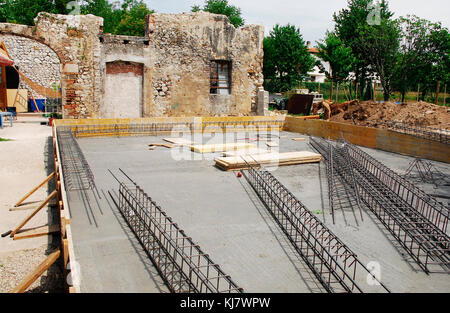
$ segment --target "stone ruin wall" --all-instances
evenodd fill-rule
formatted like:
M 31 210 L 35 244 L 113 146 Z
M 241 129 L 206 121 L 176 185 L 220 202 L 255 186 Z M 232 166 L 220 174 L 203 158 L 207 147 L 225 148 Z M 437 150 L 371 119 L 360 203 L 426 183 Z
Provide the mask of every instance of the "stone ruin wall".
M 44 87 L 51 88 L 55 85 L 59 86 L 61 82 L 61 64 L 57 55 L 54 51 L 44 44 L 28 38 L 10 35 L 0 35 L 0 41 L 3 41 L 11 57 L 19 68 L 19 71 L 34 82 Z M 19 89 L 28 89 L 28 96 L 32 96 L 37 99 L 45 99 L 46 95 L 40 94 L 31 88 L 22 78 L 19 85 Z
M 262 69 L 263 63 L 263 54 L 262 43 L 264 36 L 263 26 L 249 25 L 236 29 L 225 16 L 201 12 L 196 13 L 170 14 L 155 14 L 148 16 L 148 26 L 147 31 L 150 43 L 150 67 L 147 76 L 152 82 L 148 112 L 155 117 L 164 115 L 175 116 L 203 115 L 208 116 L 235 115 L 249 115 L 252 111 L 256 111 L 257 87 L 263 83 Z M 210 66 L 211 60 L 226 60 L 232 62 L 231 95 L 210 95 Z
M 102 30 L 103 19 L 92 15 L 77 16 L 69 15 L 60 15 L 45 13 L 40 13 L 35 20 L 36 26 L 30 26 L 6 23 L 0 23 L 0 35 L 12 35 L 31 39 L 47 46 L 56 53 L 61 64 L 61 76 L 62 94 L 63 114 L 65 118 L 80 118 L 97 117 L 101 101 L 101 87 L 99 83 L 101 81 L 100 64 L 101 45 L 97 36 Z
M 262 26 L 248 25 L 237 29 L 232 26 L 227 17 L 203 12 L 178 14 L 153 14 L 147 17 L 147 37 L 134 37 L 106 35 L 102 33 L 103 19 L 92 15 L 78 16 L 57 15 L 45 13 L 39 13 L 34 27 L 12 24 L 0 23 L 0 36 L 12 35 L 27 38 L 49 47 L 55 54 L 39 55 L 46 60 L 48 56 L 53 64 L 57 55 L 60 63 L 64 118 L 102 118 L 108 105 L 105 101 L 105 80 L 108 62 L 122 62 L 142 65 L 143 73 L 142 100 L 142 109 L 141 116 L 216 116 L 233 115 L 237 116 L 256 114 L 258 87 L 262 86 L 263 46 L 264 31 Z M 210 64 L 211 60 L 227 60 L 232 62 L 232 95 L 210 95 Z

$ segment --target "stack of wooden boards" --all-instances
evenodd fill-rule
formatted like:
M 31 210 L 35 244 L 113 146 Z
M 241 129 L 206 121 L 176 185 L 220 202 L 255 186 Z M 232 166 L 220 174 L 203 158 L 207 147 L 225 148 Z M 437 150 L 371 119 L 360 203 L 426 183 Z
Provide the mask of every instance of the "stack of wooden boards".
M 268 166 L 281 166 L 294 165 L 306 163 L 316 163 L 322 161 L 322 155 L 306 151 L 301 151 L 299 152 L 277 153 L 277 152 L 261 154 L 239 156 L 221 157 L 215 159 L 216 166 L 226 171 L 240 170 L 247 169 L 249 164 L 253 166 L 263 165 Z
M 254 144 L 244 143 L 229 143 L 225 144 L 215 144 L 199 145 L 195 145 L 191 146 L 191 150 L 194 152 L 203 153 L 211 153 L 229 151 L 247 150 L 251 149 L 255 149 L 258 147 Z

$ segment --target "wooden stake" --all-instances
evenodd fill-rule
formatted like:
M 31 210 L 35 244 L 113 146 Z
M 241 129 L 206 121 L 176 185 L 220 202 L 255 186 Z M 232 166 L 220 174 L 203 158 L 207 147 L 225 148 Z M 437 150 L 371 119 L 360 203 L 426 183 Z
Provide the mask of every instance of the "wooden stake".
M 447 84 L 445 84 L 444 95 L 444 108 L 446 105 L 446 98 Z
M 418 84 L 417 98 L 417 102 L 419 102 L 420 87 L 420 84 Z
M 48 176 L 44 181 L 34 188 L 21 199 L 16 203 L 14 207 L 18 207 L 20 205 L 30 196 L 41 187 L 51 180 L 55 175 L 55 172 L 54 172 Z
M 55 233 L 60 231 L 60 226 L 55 224 L 56 225 L 50 225 L 39 227 L 32 229 L 24 231 L 19 232 L 14 236 L 13 240 L 17 240 L 31 238 L 49 235 L 50 234 Z
M 438 81 L 437 84 L 436 99 L 435 104 L 438 105 L 439 99 L 440 85 L 440 81 Z
M 21 281 L 18 286 L 11 291 L 11 293 L 22 293 L 31 285 L 47 270 L 57 261 L 60 255 L 60 250 L 58 249 L 53 252 L 30 274 Z
M 17 228 L 11 232 L 10 237 L 14 237 L 14 236 L 19 230 L 23 228 L 23 226 L 43 208 L 51 199 L 57 196 L 57 190 L 54 190 L 38 207 L 38 208 L 31 213 L 27 218 L 25 218 Z

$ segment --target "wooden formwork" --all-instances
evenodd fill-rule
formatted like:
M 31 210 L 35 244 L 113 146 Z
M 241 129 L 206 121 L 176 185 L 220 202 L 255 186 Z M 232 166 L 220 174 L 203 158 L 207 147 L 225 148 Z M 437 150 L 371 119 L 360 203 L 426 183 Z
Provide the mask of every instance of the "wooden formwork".
M 60 255 L 63 262 L 63 273 L 65 282 L 64 283 L 67 291 L 71 293 L 78 293 L 80 289 L 77 284 L 79 275 L 78 268 L 75 264 L 76 264 L 73 246 L 70 222 L 70 215 L 68 209 L 68 201 L 66 192 L 64 186 L 64 178 L 62 174 L 62 167 L 60 153 L 58 143 L 58 139 L 56 135 L 56 127 L 53 125 L 53 145 L 54 159 L 56 178 L 56 182 L 59 216 L 60 219 L 61 251 Z M 67 283 L 69 276 L 74 285 L 70 287 Z
M 322 120 L 306 120 L 293 117 L 286 117 L 284 130 L 294 132 L 335 140 L 342 138 L 356 145 L 405 155 L 448 163 L 450 163 L 450 146 L 439 142 L 422 138 L 385 129 L 374 128 L 326 121 Z

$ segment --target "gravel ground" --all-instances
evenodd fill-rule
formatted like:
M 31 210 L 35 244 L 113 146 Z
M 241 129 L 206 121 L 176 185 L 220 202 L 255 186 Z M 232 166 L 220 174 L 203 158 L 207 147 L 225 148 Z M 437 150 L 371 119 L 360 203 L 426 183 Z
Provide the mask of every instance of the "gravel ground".
M 14 253 L 5 253 L 0 255 L 0 292 L 3 293 L 9 292 L 13 289 L 43 261 L 51 250 L 46 244 L 40 247 L 35 249 L 22 250 Z M 53 265 L 27 289 L 26 293 L 51 293 L 64 292 L 63 285 L 63 275 L 59 261 Z
M 15 227 L 27 216 L 32 212 L 28 211 L 8 211 L 17 200 L 46 177 L 53 169 L 51 142 L 51 127 L 39 125 L 43 118 L 36 116 L 19 116 L 13 127 L 9 127 L 9 122 L 4 129 L 0 129 L 0 138 L 12 139 L 6 142 L 0 142 L 0 175 L 2 182 L 6 188 L 0 188 L 0 234 Z M 14 288 L 41 263 L 45 260 L 47 254 L 55 249 L 54 243 L 59 243 L 58 237 L 52 236 L 47 236 L 15 241 L 8 237 L 0 238 L 0 293 L 9 292 Z M 28 288 L 27 292 L 43 293 L 48 292 L 63 292 L 63 278 L 61 264 L 57 261 L 51 268 L 35 281 L 33 285 Z M 56 210 L 45 207 L 26 224 L 25 228 L 32 228 L 54 223 L 56 221 L 54 217 Z M 26 201 L 42 201 L 54 188 L 53 181 L 48 188 L 41 188 Z

